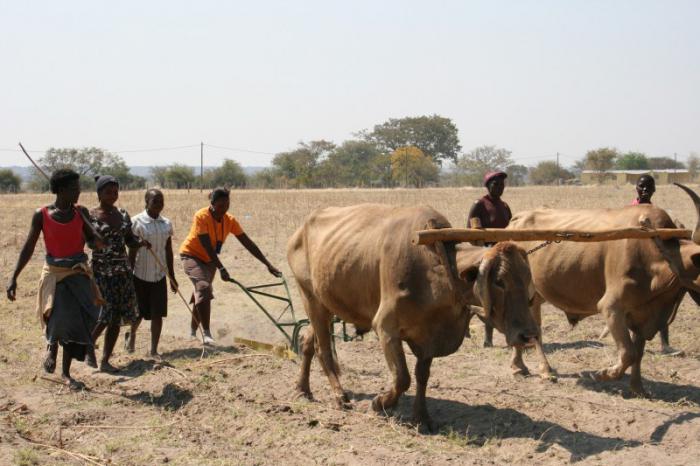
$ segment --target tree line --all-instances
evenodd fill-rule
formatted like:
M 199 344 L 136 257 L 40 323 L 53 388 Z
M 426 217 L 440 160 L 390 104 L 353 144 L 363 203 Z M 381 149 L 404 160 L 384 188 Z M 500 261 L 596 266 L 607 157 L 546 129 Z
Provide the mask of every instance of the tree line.
M 450 119 L 437 115 L 415 117 L 394 118 L 355 133 L 352 138 L 339 144 L 322 139 L 299 143 L 295 149 L 275 154 L 270 167 L 248 176 L 238 162 L 228 159 L 217 168 L 209 169 L 199 178 L 192 167 L 180 164 L 151 168 L 151 183 L 170 188 L 190 188 L 222 186 L 237 188 L 321 188 L 366 187 L 480 186 L 485 172 L 498 169 L 508 173 L 508 185 L 515 186 L 529 184 L 542 185 L 566 183 L 576 179 L 582 170 L 593 170 L 602 173 L 612 169 L 644 169 L 685 168 L 684 164 L 669 157 L 654 157 L 638 152 L 621 153 L 614 148 L 605 147 L 592 150 L 569 168 L 562 167 L 554 160 L 541 161 L 532 167 L 515 163 L 510 150 L 487 144 L 463 153 L 456 126 Z M 51 148 L 37 161 L 48 172 L 67 166 L 81 174 L 81 182 L 85 190 L 94 187 L 94 175 L 107 174 L 117 177 L 125 189 L 144 188 L 149 180 L 132 174 L 121 156 L 99 148 Z M 22 182 L 9 170 L 0 170 L 0 191 L 19 191 Z M 33 191 L 48 191 L 48 182 L 36 170 L 26 186 Z M 695 177 L 700 161 L 696 154 L 690 154 L 687 168 Z

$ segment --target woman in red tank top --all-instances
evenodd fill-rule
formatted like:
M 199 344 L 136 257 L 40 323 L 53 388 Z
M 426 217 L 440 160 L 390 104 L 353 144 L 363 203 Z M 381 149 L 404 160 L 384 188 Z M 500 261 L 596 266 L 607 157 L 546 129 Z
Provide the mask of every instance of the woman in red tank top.
M 77 212 L 75 207 L 72 207 L 73 213 L 73 217 L 67 224 L 53 219 L 49 213 L 49 206 L 46 206 L 41 209 L 42 217 L 42 229 L 46 250 L 48 255 L 55 258 L 66 258 L 75 256 L 83 253 L 85 242 L 82 232 L 84 226 L 84 222 L 81 216 Z
M 39 236 L 43 233 L 47 252 L 46 261 L 40 282 L 40 295 L 44 291 L 43 282 L 45 276 L 55 279 L 55 288 L 50 291 L 52 302 L 45 326 L 47 350 L 43 363 L 44 371 L 54 373 L 59 343 L 63 347 L 62 366 L 62 379 L 73 391 L 82 388 L 83 384 L 73 379 L 70 374 L 71 359 L 84 360 L 88 353 L 94 353 L 93 341 L 90 331 L 95 325 L 99 311 L 94 303 L 95 297 L 89 276 L 81 271 L 87 269 L 87 256 L 83 251 L 85 239 L 101 248 L 103 242 L 88 222 L 82 220 L 89 215 L 84 207 L 76 206 L 80 193 L 79 175 L 72 170 L 62 169 L 56 171 L 50 178 L 51 191 L 56 194 L 55 203 L 37 210 L 34 214 L 27 239 L 22 249 L 13 274 L 7 287 L 7 298 L 12 301 L 16 300 L 17 279 L 33 254 Z

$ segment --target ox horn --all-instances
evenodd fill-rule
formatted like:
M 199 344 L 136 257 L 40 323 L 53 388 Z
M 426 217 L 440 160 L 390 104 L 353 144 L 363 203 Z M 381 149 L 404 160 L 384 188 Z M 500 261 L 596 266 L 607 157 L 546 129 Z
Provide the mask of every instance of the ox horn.
M 691 189 L 679 183 L 673 183 L 677 186 L 683 190 L 689 195 L 693 202 L 696 209 L 697 219 L 696 225 L 693 231 L 692 237 L 692 241 L 696 243 L 696 244 L 700 244 L 700 196 Z
M 490 318 L 492 307 L 489 277 L 496 261 L 496 257 L 490 257 L 486 253 L 479 267 L 479 271 L 475 285 L 475 293 L 478 297 L 482 305 L 483 313 L 482 317 L 486 320 Z

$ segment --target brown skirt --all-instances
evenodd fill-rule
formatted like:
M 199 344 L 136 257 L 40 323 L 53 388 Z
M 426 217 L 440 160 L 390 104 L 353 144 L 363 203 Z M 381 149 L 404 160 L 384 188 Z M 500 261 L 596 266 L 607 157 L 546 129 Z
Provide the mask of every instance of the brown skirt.
M 194 286 L 193 300 L 195 304 L 214 299 L 213 288 L 212 283 L 216 273 L 216 267 L 213 262 L 207 263 L 191 256 L 181 255 L 184 272 L 192 282 Z
M 156 282 L 151 282 L 140 279 L 134 275 L 134 285 L 139 313 L 142 318 L 149 321 L 153 317 L 167 317 L 167 311 L 168 303 L 166 278 L 164 277 L 160 280 Z

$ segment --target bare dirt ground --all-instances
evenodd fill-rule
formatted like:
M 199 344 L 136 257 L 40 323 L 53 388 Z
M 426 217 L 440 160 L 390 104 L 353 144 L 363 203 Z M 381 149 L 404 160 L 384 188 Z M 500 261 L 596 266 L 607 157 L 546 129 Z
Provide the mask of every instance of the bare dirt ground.
M 283 345 L 285 339 L 239 290 L 217 281 L 212 325 L 218 343 L 201 358 L 201 345 L 187 338 L 189 314 L 179 299 L 172 295 L 161 346 L 163 362 L 146 359 L 148 325 L 141 327 L 134 356 L 124 352 L 121 338 L 113 362 L 124 369 L 117 375 L 101 374 L 75 362 L 75 376 L 86 383 L 86 391 L 71 393 L 40 370 L 44 342 L 34 315 L 35 287 L 44 252 L 40 247 L 20 278 L 17 303 L 0 298 L 0 464 L 534 464 L 696 464 L 700 455 L 700 348 L 698 307 L 687 298 L 671 328 L 671 344 L 686 351 L 683 357 L 660 356 L 658 340 L 650 341 L 641 370 L 650 399 L 630 398 L 628 377 L 613 383 L 594 383 L 587 373 L 612 364 L 616 352 L 611 340 L 596 339 L 604 325 L 599 317 L 588 318 L 572 330 L 561 312 L 548 306 L 544 311 L 544 338 L 550 361 L 559 374 L 557 382 L 543 381 L 536 376 L 515 379 L 509 374 L 509 351 L 500 335 L 495 337 L 496 348 L 482 349 L 483 326 L 474 319 L 471 336 L 456 354 L 434 361 L 428 392 L 428 407 L 437 425 L 437 434 L 422 434 L 410 422 L 413 386 L 394 411 L 378 416 L 369 408 L 372 397 L 389 386 L 390 377 L 376 337 L 369 333 L 364 340 L 336 344 L 345 389 L 351 393 L 353 410 L 334 409 L 327 380 L 315 362 L 311 373 L 316 402 L 295 400 L 293 388 L 299 369 L 297 361 L 281 359 L 233 343 L 234 335 Z M 461 227 L 470 204 L 482 191 L 470 189 L 431 189 L 427 190 L 247 191 L 234 194 L 232 212 L 275 264 L 290 276 L 284 255 L 286 239 L 314 207 L 371 201 L 407 205 L 423 203 L 432 205 Z M 508 188 L 505 197 L 515 211 L 546 205 L 554 207 L 618 206 L 628 204 L 634 196 L 633 187 L 570 187 L 562 188 Z M 25 235 L 32 209 L 52 201 L 48 195 L 0 196 L 0 261 L 3 281 L 9 277 Z M 232 239 L 224 247 L 224 260 L 232 274 L 248 285 L 271 281 L 265 269 Z M 193 211 L 206 204 L 205 194 L 168 191 L 165 214 L 175 222 L 177 244 L 185 236 Z M 677 188 L 661 186 L 654 200 L 687 225 L 694 224 L 692 205 Z M 121 202 L 132 214 L 142 210 L 141 193 L 123 193 Z M 290 285 L 298 314 L 304 315 L 294 285 Z M 178 265 L 178 278 L 184 290 L 191 290 Z M 84 193 L 81 202 L 93 205 L 94 193 Z M 535 354 L 526 356 L 526 361 L 536 373 Z M 415 361 L 406 347 L 410 366 Z

